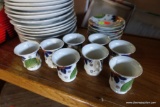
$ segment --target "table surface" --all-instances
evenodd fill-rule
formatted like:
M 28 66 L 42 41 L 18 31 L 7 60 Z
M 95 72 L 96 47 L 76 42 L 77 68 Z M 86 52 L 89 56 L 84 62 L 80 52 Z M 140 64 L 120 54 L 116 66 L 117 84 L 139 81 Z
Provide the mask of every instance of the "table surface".
M 14 38 L 6 43 L 0 45 L 0 79 L 26 89 L 30 91 L 38 94 L 61 103 L 65 105 L 76 107 L 78 106 L 82 107 L 95 106 L 99 107 L 102 106 L 106 107 L 107 106 L 130 106 L 133 104 L 126 104 L 130 102 L 135 104 L 138 103 L 142 105 L 142 103 L 149 104 L 155 105 L 153 106 L 158 106 L 160 102 L 160 84 L 159 80 L 160 74 L 160 40 L 146 38 L 130 35 L 123 35 L 121 39 L 128 40 L 136 46 L 136 52 L 130 56 L 140 62 L 143 68 L 143 73 L 140 77 L 136 78 L 133 84 L 132 88 L 127 94 L 121 95 L 115 93 L 110 89 L 108 79 L 109 81 L 110 70 L 108 64 L 108 58 L 104 60 L 103 71 L 98 76 L 94 77 L 87 75 L 83 67 L 84 62 L 83 61 L 83 57 L 78 63 L 78 74 L 76 78 L 73 82 L 67 83 L 61 81 L 57 74 L 56 69 L 47 68 L 49 67 L 45 63 L 42 50 L 39 50 L 39 52 L 43 61 L 40 69 L 34 72 L 28 71 L 23 67 L 20 57 L 16 56 L 13 52 L 15 46 L 20 43 L 18 37 Z M 87 33 L 86 29 L 79 28 L 77 32 L 82 34 L 87 37 Z

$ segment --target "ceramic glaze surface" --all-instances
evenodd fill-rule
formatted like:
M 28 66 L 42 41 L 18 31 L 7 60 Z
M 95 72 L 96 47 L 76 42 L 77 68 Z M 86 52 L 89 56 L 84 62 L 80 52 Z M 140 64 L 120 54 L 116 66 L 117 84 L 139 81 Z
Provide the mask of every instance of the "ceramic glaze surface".
M 114 40 L 110 42 L 109 45 L 110 50 L 112 51 L 110 56 L 111 58 L 115 56 L 121 55 L 122 56 L 129 56 L 129 55 L 134 53 L 136 50 L 135 46 L 131 43 L 127 41 L 123 40 Z
M 60 49 L 53 54 L 52 58 L 53 64 L 54 62 L 57 66 L 58 75 L 61 80 L 65 82 L 69 82 L 73 81 L 76 77 L 77 73 L 77 69 L 76 65 L 80 58 L 80 57 L 79 53 L 75 50 L 70 48 L 63 48 L 61 49 Z
M 103 68 L 102 69 L 103 65 L 103 61 L 99 60 L 90 60 L 85 58 L 84 63 L 85 61 L 84 68 L 85 69 L 87 74 L 92 76 L 96 76 L 101 72 Z
M 103 67 L 103 59 L 104 59 L 108 56 L 109 52 L 108 52 L 107 48 L 104 47 L 104 46 L 97 44 L 93 43 L 91 44 L 85 45 L 82 49 L 82 53 L 85 58 L 84 63 L 85 61 L 84 68 L 85 70 L 88 75 L 92 76 L 96 76 L 102 71 Z
M 94 33 L 90 35 L 89 35 L 88 39 L 91 43 L 95 43 L 99 44 L 104 45 L 108 44 L 110 41 L 110 37 L 101 33 Z
M 76 77 L 78 70 L 77 72 L 76 64 L 72 64 L 71 66 L 61 67 L 57 67 L 58 73 L 58 75 L 62 81 L 66 82 L 70 82 L 74 80 Z
M 84 43 L 85 39 L 85 38 L 82 34 L 76 33 L 71 33 L 69 34 L 68 34 L 63 37 L 63 41 L 66 43 L 68 48 L 72 48 L 76 50 L 81 54 L 82 44 Z
M 51 68 L 56 68 L 56 66 L 52 61 L 52 57 L 54 53 L 54 52 L 63 47 L 64 43 L 62 40 L 55 38 L 51 38 L 53 39 L 47 39 L 41 42 L 40 45 L 42 49 L 44 52 L 45 61 L 47 65 Z
M 124 94 L 126 93 L 131 89 L 133 81 L 134 81 L 134 79 L 138 77 L 142 74 L 143 70 L 141 66 L 137 61 L 132 58 L 125 56 L 115 56 L 117 57 L 113 57 L 109 62 L 109 64 L 111 71 L 111 72 L 109 80 L 110 88 L 115 92 L 119 94 Z
M 17 45 L 14 49 L 14 53 L 19 56 L 22 57 L 22 60 L 24 67 L 31 71 L 33 71 L 39 69 L 41 65 L 41 59 L 38 53 L 39 48 L 39 44 L 36 42 L 30 41 L 26 41 L 28 42 L 24 42 Z

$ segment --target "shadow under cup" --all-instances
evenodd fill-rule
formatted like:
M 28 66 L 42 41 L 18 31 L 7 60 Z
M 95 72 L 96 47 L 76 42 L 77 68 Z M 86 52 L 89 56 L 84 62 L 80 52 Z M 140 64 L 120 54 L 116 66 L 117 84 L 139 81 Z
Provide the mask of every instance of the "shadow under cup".
M 131 89 L 133 81 L 134 81 L 134 79 L 138 77 L 142 74 L 143 70 L 141 66 L 137 61 L 132 58 L 125 56 L 116 56 L 118 57 L 114 57 L 109 61 L 109 65 L 111 70 L 111 74 L 109 79 L 109 83 L 112 90 L 117 93 L 120 94 L 124 94 L 126 93 Z
M 76 65 L 80 58 L 80 57 L 79 53 L 75 50 L 70 48 L 64 48 L 60 49 L 53 54 L 52 59 L 52 60 L 57 66 L 58 75 L 61 80 L 65 82 L 69 82 L 73 81 L 76 77 L 77 73 L 77 69 Z

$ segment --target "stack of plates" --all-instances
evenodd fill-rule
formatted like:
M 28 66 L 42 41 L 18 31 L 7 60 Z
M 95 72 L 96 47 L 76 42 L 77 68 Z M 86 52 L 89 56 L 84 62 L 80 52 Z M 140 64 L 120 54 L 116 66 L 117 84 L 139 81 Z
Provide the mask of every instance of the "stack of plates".
M 123 31 L 125 27 L 125 20 L 122 18 L 121 17 L 109 14 L 104 14 L 106 15 L 93 16 L 89 18 L 88 25 L 88 33 L 89 35 L 95 33 L 102 33 L 110 37 L 112 39 L 110 40 L 120 39 L 123 33 Z
M 10 19 L 11 24 L 13 24 L 15 29 L 18 34 L 20 39 L 22 42 L 26 40 L 34 40 L 40 42 L 45 39 L 55 37 L 59 37 L 69 33 L 76 32 L 77 27 L 76 26 L 77 19 L 76 18 L 74 10 L 74 0 L 5 0 L 5 11 L 8 16 L 11 20 Z

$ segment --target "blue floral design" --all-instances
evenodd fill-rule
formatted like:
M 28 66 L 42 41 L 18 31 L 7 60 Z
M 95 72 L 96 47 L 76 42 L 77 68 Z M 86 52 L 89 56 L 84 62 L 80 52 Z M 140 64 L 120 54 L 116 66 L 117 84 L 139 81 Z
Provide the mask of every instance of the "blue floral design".
M 91 63 L 92 63 L 92 60 L 86 59 L 85 57 L 84 61 L 87 66 L 88 62 Z
M 115 82 L 118 83 L 119 83 L 120 80 L 127 80 L 127 78 L 122 77 L 119 75 L 115 73 L 111 72 L 111 77 L 114 78 Z
M 62 72 L 62 73 L 66 74 L 67 70 L 67 69 L 71 69 L 72 66 L 67 66 L 69 67 L 58 67 L 56 68 Z
M 52 54 L 52 52 L 44 51 L 45 56 L 48 57 L 49 57 L 50 54 Z
M 22 59 L 23 62 L 25 59 L 25 57 L 21 57 Z

